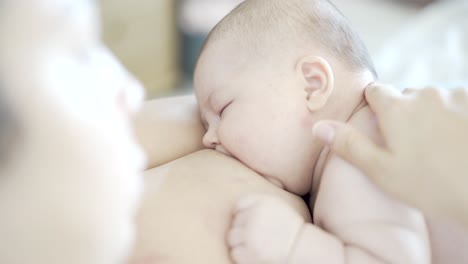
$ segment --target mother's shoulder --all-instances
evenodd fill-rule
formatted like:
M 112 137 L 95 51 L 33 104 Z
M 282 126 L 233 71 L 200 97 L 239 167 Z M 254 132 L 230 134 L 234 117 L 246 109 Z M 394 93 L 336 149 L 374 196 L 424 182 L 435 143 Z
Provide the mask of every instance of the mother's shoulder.
M 193 194 L 197 194 L 198 199 L 205 197 L 217 197 L 218 204 L 231 204 L 244 195 L 255 194 L 265 194 L 275 196 L 283 199 L 307 218 L 309 214 L 307 207 L 302 199 L 295 195 L 285 191 L 272 184 L 260 175 L 237 160 L 220 153 L 213 150 L 202 150 L 186 156 L 162 166 L 156 168 L 147 172 L 147 181 L 155 180 L 163 183 L 160 189 L 163 192 Z
M 154 169 L 155 173 L 162 171 L 168 172 L 172 175 L 176 174 L 185 177 L 196 177 L 200 179 L 212 178 L 221 179 L 224 181 L 229 180 L 236 180 L 247 179 L 253 181 L 263 181 L 263 178 L 257 173 L 235 159 L 210 149 L 205 149 L 188 155 L 161 166 Z

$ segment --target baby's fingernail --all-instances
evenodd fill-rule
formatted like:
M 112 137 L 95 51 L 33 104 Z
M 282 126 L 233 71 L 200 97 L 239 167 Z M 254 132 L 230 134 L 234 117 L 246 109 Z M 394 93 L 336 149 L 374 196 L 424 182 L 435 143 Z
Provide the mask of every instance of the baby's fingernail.
M 313 135 L 325 143 L 329 145 L 331 145 L 335 139 L 336 131 L 335 127 L 329 124 L 325 123 L 320 123 L 316 124 L 313 130 Z

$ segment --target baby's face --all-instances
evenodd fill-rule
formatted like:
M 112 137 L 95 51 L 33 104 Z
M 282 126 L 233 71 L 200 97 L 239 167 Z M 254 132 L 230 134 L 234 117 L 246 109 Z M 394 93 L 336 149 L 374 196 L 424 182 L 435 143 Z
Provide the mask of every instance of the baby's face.
M 293 193 L 302 194 L 309 192 L 311 188 L 312 173 L 319 150 L 311 137 L 311 128 L 314 120 L 306 105 L 306 92 L 296 87 L 300 85 L 294 77 L 294 66 L 290 70 L 281 70 L 289 67 L 259 62 L 260 58 L 250 58 L 241 53 L 235 44 L 228 41 L 221 41 L 210 45 L 205 50 L 200 58 L 195 75 L 195 91 L 200 107 L 201 115 L 207 131 L 203 139 L 205 146 L 234 157 L 265 177 L 273 183 Z
M 134 235 L 133 221 L 139 200 L 141 188 L 140 172 L 144 165 L 144 158 L 132 135 L 130 116 L 138 107 L 143 97 L 142 87 L 124 70 L 118 62 L 100 43 L 97 10 L 92 0 L 6 0 L 1 2 L 0 29 L 2 44 L 0 48 L 0 95 L 5 98 L 19 122 L 21 132 L 18 136 L 14 152 L 6 164 L 1 167 L 3 177 L 0 183 L 0 263 L 119 263 L 128 254 Z

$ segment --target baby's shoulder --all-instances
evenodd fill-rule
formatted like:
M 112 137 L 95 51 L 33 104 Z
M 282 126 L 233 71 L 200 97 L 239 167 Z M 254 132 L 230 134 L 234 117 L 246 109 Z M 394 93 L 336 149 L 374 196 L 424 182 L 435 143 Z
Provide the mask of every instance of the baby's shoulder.
M 314 205 L 314 216 L 315 220 L 336 222 L 340 225 L 353 219 L 356 217 L 360 218 L 375 210 L 375 204 L 368 204 L 368 201 L 374 201 L 379 200 L 383 204 L 387 204 L 385 195 L 379 191 L 361 171 L 350 163 L 331 153 L 325 164 L 318 190 L 314 197 L 316 197 Z M 381 139 L 374 114 L 368 106 L 364 106 L 353 114 L 348 123 L 375 141 L 380 143 Z

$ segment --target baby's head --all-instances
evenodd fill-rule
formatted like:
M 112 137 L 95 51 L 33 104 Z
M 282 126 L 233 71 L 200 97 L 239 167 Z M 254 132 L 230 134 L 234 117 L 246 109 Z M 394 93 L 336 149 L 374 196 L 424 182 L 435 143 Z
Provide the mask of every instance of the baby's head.
M 311 128 L 317 120 L 328 118 L 346 120 L 361 101 L 363 88 L 375 79 L 375 72 L 370 58 L 363 43 L 340 12 L 328 0 L 246 0 L 220 22 L 210 34 L 202 50 L 195 73 L 195 90 L 207 132 L 203 140 L 205 145 L 235 157 L 274 183 L 293 193 L 302 194 L 310 192 L 313 171 L 322 147 L 312 139 Z
M 141 102 L 143 93 L 140 87 L 103 46 L 100 41 L 97 11 L 94 1 L 86 0 L 0 0 L 0 192 L 0 263 L 45 263 L 50 264 L 67 263 L 108 264 L 121 262 L 129 252 L 134 234 L 134 218 L 138 204 L 141 188 L 140 172 L 143 166 L 144 158 L 132 135 L 129 116 Z

